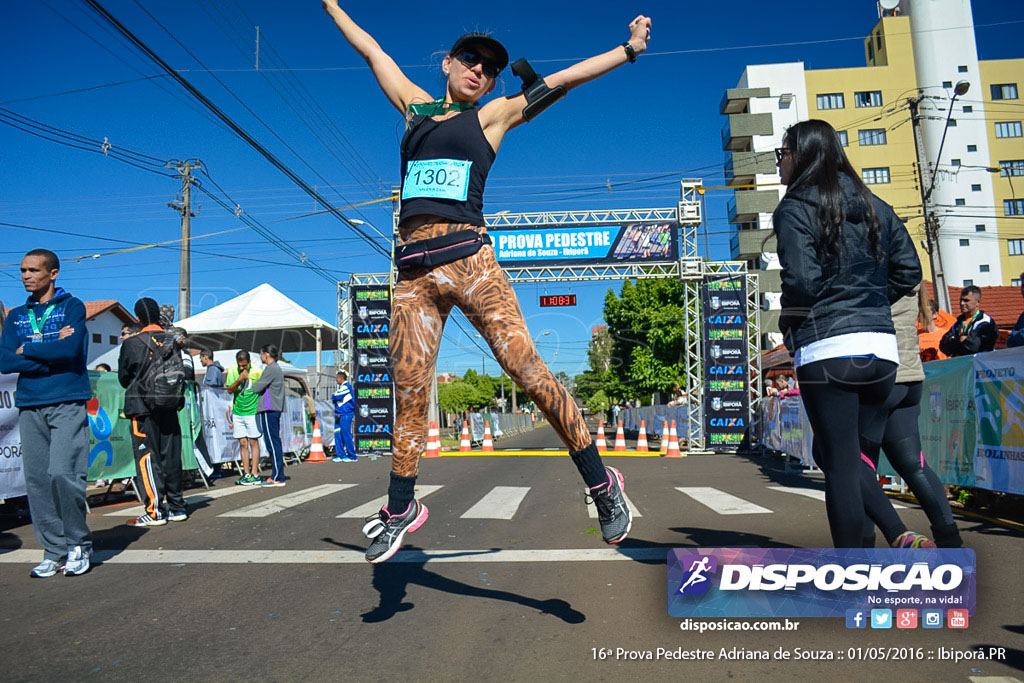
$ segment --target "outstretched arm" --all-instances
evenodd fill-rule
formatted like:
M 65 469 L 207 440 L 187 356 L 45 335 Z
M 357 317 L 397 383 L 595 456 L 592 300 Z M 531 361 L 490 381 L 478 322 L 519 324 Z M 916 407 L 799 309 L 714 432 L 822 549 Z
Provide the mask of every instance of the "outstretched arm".
M 354 22 L 345 11 L 339 7 L 337 0 L 322 0 L 322 6 L 331 17 L 348 42 L 368 64 L 382 90 L 389 100 L 400 112 L 405 113 L 411 102 L 428 102 L 433 99 L 428 93 L 410 81 L 390 56 L 384 52 L 376 40 Z
M 544 81 L 552 88 L 561 86 L 568 90 L 599 77 L 628 62 L 627 51 L 621 44 L 606 52 L 577 63 L 565 69 L 544 77 Z M 510 129 L 524 122 L 522 111 L 527 102 L 523 93 L 491 101 L 481 111 L 481 122 L 486 131 L 488 126 L 493 126 L 501 136 Z M 628 42 L 637 56 L 645 51 L 650 37 L 651 19 L 640 14 L 629 24 L 630 36 Z

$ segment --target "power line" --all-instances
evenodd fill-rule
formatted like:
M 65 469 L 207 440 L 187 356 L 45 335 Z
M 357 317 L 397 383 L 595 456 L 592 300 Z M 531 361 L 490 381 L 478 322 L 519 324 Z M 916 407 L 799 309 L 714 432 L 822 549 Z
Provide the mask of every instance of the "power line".
M 95 0 L 84 0 L 92 9 L 124 35 L 141 51 L 176 81 L 248 144 L 305 191 L 308 195 L 326 206 L 332 206 L 320 193 L 310 186 L 272 153 L 245 131 L 188 81 L 180 75 L 152 50 L 114 17 Z M 351 229 L 362 235 L 365 241 L 380 254 L 390 259 L 391 251 L 376 243 L 370 235 L 339 213 L 334 213 L 335 216 Z

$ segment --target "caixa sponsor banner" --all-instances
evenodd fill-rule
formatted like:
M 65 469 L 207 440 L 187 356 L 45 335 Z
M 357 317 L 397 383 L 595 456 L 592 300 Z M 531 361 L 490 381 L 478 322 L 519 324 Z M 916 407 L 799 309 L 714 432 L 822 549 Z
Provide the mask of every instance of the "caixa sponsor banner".
M 846 549 L 717 548 L 713 549 L 673 549 L 668 552 L 667 585 L 667 609 L 671 617 L 845 617 L 848 609 L 934 608 L 939 609 L 959 608 L 974 614 L 976 602 L 976 556 L 972 549 L 904 549 L 870 548 Z

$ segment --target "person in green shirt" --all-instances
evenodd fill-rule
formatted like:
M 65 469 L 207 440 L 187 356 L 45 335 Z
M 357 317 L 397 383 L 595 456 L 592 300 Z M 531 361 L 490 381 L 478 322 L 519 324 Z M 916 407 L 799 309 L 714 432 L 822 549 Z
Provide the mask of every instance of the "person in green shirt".
M 252 384 L 261 376 L 261 371 L 252 367 L 249 352 L 241 349 L 236 355 L 236 364 L 227 371 L 225 379 L 225 387 L 233 396 L 233 403 L 229 411 L 229 422 L 232 426 L 234 436 L 239 442 L 242 463 L 243 475 L 234 483 L 245 486 L 260 485 L 259 469 L 260 453 L 259 439 L 261 435 L 258 428 L 256 418 L 259 396 L 252 389 Z

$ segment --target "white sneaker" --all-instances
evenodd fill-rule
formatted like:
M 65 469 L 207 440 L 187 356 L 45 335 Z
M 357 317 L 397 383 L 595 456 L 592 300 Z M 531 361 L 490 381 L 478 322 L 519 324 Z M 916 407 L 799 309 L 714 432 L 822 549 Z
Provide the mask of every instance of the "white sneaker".
M 33 578 L 48 578 L 53 576 L 62 570 L 62 566 L 56 561 L 48 559 L 45 559 L 31 570 L 30 576 Z
M 89 571 L 90 567 L 90 553 L 83 550 L 81 546 L 75 546 L 69 552 L 64 567 L 64 572 L 65 576 L 76 576 L 81 575 Z
M 167 520 L 171 522 L 183 522 L 187 520 L 188 516 L 186 512 L 182 511 L 178 512 L 168 512 Z

